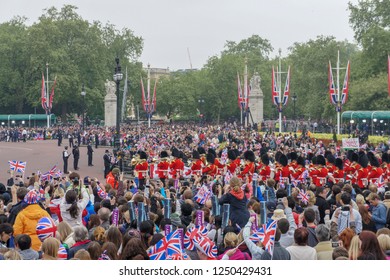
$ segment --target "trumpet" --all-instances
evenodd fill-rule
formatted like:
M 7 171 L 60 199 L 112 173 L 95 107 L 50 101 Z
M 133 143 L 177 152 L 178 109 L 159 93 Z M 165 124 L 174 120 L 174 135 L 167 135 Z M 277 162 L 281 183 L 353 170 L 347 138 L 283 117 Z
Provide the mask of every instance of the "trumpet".
M 139 155 L 137 155 L 133 157 L 131 161 L 131 165 L 134 166 L 140 163 L 142 163 L 146 160 L 142 159 L 140 159 Z

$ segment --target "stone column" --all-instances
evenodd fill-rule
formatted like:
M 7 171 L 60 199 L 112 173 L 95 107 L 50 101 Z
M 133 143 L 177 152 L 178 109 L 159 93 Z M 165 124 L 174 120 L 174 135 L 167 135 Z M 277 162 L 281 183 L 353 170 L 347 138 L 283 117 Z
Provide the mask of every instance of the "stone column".
M 264 110 L 263 106 L 264 96 L 262 91 L 260 87 L 261 81 L 260 75 L 256 72 L 250 81 L 251 85 L 251 89 L 249 99 L 249 106 L 250 110 L 254 123 L 257 123 L 258 125 L 262 122 L 263 118 L 263 114 Z M 251 118 L 250 121 L 251 123 Z
M 105 126 L 115 126 L 116 124 L 116 117 L 117 107 L 116 109 L 117 103 L 116 105 L 117 97 L 115 91 L 116 86 L 114 82 L 113 81 L 109 81 L 107 80 L 105 84 L 106 88 L 106 95 L 104 99 L 105 119 Z

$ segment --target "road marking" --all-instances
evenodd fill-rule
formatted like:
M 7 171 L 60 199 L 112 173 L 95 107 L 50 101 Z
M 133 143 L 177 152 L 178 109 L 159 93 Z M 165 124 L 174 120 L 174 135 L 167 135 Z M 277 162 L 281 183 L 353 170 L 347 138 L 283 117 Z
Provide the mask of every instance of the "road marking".
M 0 146 L 0 148 L 10 149 L 14 149 L 25 150 L 31 151 L 34 149 L 28 148 L 15 147 L 11 147 L 7 146 L 8 147 L 4 146 Z

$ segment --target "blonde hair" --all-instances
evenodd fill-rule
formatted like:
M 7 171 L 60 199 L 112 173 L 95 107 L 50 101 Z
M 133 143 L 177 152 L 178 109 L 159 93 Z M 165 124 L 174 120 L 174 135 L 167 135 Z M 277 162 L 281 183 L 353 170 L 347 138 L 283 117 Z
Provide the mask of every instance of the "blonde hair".
M 16 250 L 12 249 L 8 251 L 4 254 L 5 261 L 6 260 L 22 260 L 22 257 L 21 256 Z
M 59 223 L 57 227 L 57 232 L 59 233 L 60 239 L 61 242 L 65 241 L 68 236 L 73 233 L 73 229 L 72 228 L 67 222 L 63 221 Z
M 365 203 L 365 199 L 363 195 L 359 194 L 357 194 L 356 197 L 356 202 L 358 206 L 360 205 L 364 205 Z
M 360 236 L 356 235 L 352 238 L 348 252 L 350 261 L 351 260 L 357 260 L 357 259 L 360 254 L 359 241 L 359 237 Z
M 99 226 L 97 227 L 96 227 L 93 233 L 94 240 L 98 242 L 104 243 L 105 241 L 105 229 L 103 227 Z
M 229 184 L 231 188 L 232 189 L 236 192 L 238 192 L 241 188 L 241 181 L 238 177 L 234 176 L 235 177 L 232 177 L 229 183 Z
M 388 250 L 390 250 L 390 236 L 386 234 L 380 234 L 377 238 L 380 246 L 385 253 Z
M 43 258 L 46 259 L 56 260 L 58 257 L 58 252 L 60 245 L 60 241 L 55 238 L 51 237 L 45 239 L 42 245 Z
M 226 234 L 224 239 L 224 243 L 225 247 L 236 247 L 238 243 L 238 238 L 236 234 L 232 232 L 230 232 Z
M 78 250 L 75 254 L 74 257 L 75 258 L 81 260 L 91 260 L 90 254 L 87 250 L 83 249 Z
M 316 200 L 316 198 L 313 192 L 309 190 L 309 191 L 306 192 L 307 196 L 309 197 L 308 206 L 313 206 L 315 204 Z

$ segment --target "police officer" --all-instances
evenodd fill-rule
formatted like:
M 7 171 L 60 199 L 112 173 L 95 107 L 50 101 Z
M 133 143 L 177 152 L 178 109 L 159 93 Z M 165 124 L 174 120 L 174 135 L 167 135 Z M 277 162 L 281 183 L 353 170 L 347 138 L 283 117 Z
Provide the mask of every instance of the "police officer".
M 78 163 L 80 155 L 79 149 L 78 147 L 78 143 L 76 142 L 73 148 L 72 152 L 74 160 L 73 164 L 74 168 L 74 170 L 78 170 L 79 169 L 78 167 Z
M 89 140 L 87 147 L 88 162 L 88 166 L 93 166 L 92 161 L 93 156 L 93 152 L 94 152 L 92 148 L 91 142 Z
M 68 174 L 68 159 L 70 155 L 69 151 L 68 150 L 68 146 L 65 146 L 65 150 L 63 152 L 63 160 L 64 166 L 63 170 L 64 174 Z
M 104 165 L 104 178 L 106 178 L 106 177 L 110 171 L 111 167 L 111 156 L 109 150 L 106 150 L 104 156 L 103 155 Z

